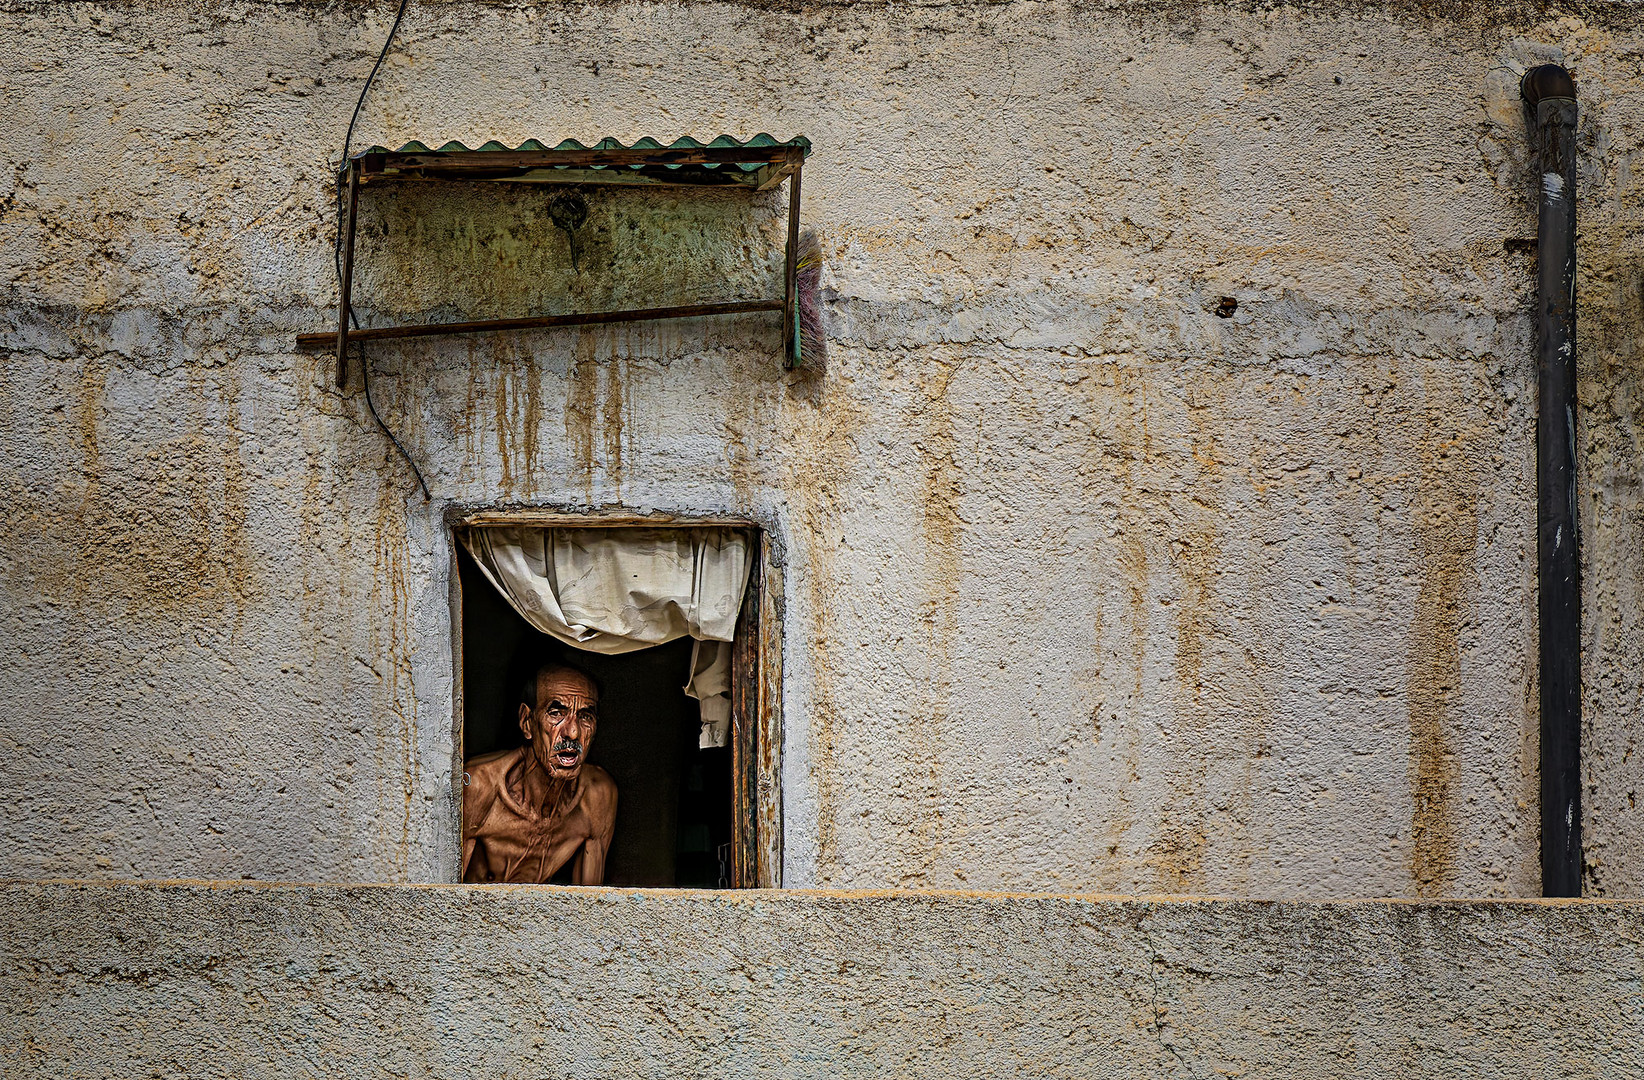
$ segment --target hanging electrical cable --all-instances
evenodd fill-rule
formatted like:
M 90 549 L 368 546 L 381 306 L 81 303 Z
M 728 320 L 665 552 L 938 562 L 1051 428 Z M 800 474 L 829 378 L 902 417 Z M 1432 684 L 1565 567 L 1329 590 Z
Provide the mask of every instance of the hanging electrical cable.
M 365 101 L 388 52 L 391 48 L 409 4 L 409 0 L 400 0 L 394 20 L 380 52 L 360 92 L 345 135 L 340 162 L 336 171 L 338 179 L 335 209 L 337 226 L 334 242 L 334 265 L 339 292 L 342 287 L 342 245 L 343 177 L 348 166 L 354 132 Z M 362 382 L 368 410 L 377 426 L 412 470 L 426 501 L 431 500 L 431 494 L 422 472 L 398 438 L 382 419 L 375 405 L 370 389 L 370 365 L 361 351 Z M 358 320 L 350 306 L 349 316 L 354 328 L 358 329 Z
M 341 179 L 347 166 L 354 132 L 365 101 L 383 62 L 395 39 L 410 0 L 400 0 L 394 20 L 380 52 L 360 92 L 346 132 L 340 161 L 335 171 L 338 178 L 335 206 L 338 225 L 334 241 L 334 260 L 337 279 L 340 285 L 342 274 L 341 267 L 343 186 Z

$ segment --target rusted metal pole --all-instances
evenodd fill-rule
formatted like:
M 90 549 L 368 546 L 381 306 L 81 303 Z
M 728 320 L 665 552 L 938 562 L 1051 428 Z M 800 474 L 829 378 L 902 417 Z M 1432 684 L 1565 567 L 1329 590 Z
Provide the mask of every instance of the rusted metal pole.
M 351 311 L 351 293 L 360 171 L 358 161 L 348 161 L 347 166 L 347 191 L 344 224 L 344 242 L 339 301 L 339 323 L 336 338 L 336 380 L 338 388 L 346 386 L 346 352 Z
M 1575 278 L 1576 264 L 1575 135 L 1577 107 L 1573 78 L 1562 66 L 1546 65 L 1527 70 L 1520 85 L 1536 153 L 1539 200 L 1537 321 L 1539 393 L 1537 429 L 1539 658 L 1542 893 L 1549 897 L 1576 897 L 1582 894 L 1581 723 L 1581 600 L 1579 535 L 1576 499 L 1576 447 Z
M 656 308 L 484 320 L 468 322 L 421 324 L 345 330 L 346 341 L 363 341 L 563 327 L 686 318 L 699 318 L 779 310 L 785 302 L 775 299 L 760 299 Z M 334 340 L 330 333 L 303 333 L 295 336 L 299 347 L 325 346 Z

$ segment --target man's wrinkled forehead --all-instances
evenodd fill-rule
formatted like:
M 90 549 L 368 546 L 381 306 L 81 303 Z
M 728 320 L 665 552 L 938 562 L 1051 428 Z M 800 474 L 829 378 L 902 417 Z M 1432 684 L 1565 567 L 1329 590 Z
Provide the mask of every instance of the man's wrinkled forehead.
M 567 670 L 552 670 L 538 675 L 537 700 L 540 707 L 545 707 L 552 701 L 557 700 L 568 705 L 596 705 L 598 698 L 597 690 L 589 679 L 578 672 Z

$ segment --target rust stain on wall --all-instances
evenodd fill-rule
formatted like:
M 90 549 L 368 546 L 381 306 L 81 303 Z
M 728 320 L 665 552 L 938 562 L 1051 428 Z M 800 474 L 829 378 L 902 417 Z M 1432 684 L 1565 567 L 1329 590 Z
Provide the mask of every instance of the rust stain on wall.
M 1434 404 L 1428 424 L 1449 426 L 1450 436 L 1420 447 L 1423 463 L 1413 508 L 1421 578 L 1411 624 L 1406 692 L 1410 733 L 1408 773 L 1412 805 L 1410 870 L 1419 896 L 1442 896 L 1454 874 L 1457 844 L 1456 787 L 1459 771 L 1452 735 L 1453 709 L 1460 699 L 1460 634 L 1466 618 L 1467 590 L 1475 576 L 1474 555 L 1477 542 L 1477 487 L 1466 454 L 1466 436 L 1455 431 L 1453 418 L 1464 410 L 1458 399 Z
M 102 422 L 106 377 L 105 367 L 98 358 L 87 357 L 84 361 L 79 385 L 78 420 L 82 476 L 87 507 L 96 493 L 101 470 L 101 459 L 99 430 Z
M 1093 523 L 1102 524 L 1088 558 L 1097 572 L 1090 585 L 1099 595 L 1112 595 L 1123 607 L 1123 618 L 1112 629 L 1113 641 L 1102 640 L 1100 609 L 1093 632 L 1096 656 L 1092 718 L 1093 739 L 1099 747 L 1109 737 L 1115 777 L 1112 808 L 1105 816 L 1105 839 L 1098 849 L 1096 874 L 1101 888 L 1117 890 L 1127 887 L 1132 854 L 1125 850 L 1127 837 L 1138 822 L 1133 795 L 1141 779 L 1141 715 L 1150 615 L 1147 537 L 1153 516 L 1138 476 L 1147 476 L 1150 447 L 1145 386 L 1132 370 L 1112 362 L 1091 368 L 1079 381 L 1083 414 L 1075 419 L 1083 445 L 1078 473 L 1083 490 L 1112 495 L 1092 505 Z M 1102 724 L 1105 709 L 1112 724 Z
M 244 603 L 249 597 L 253 587 L 251 575 L 257 561 L 251 557 L 251 540 L 247 530 L 251 482 L 242 451 L 238 412 L 241 390 L 238 376 L 224 371 L 217 401 L 222 413 L 222 441 L 220 445 L 223 479 L 220 499 L 215 506 L 208 499 L 197 504 L 201 516 L 220 513 L 220 530 L 216 542 L 224 548 L 229 574 L 224 584 L 234 602 L 232 609 L 237 627 L 243 615 Z
M 454 436 L 461 448 L 458 482 L 466 487 L 483 473 L 484 451 L 480 405 L 485 393 L 482 370 L 487 370 L 489 366 L 481 355 L 485 350 L 485 344 L 475 339 L 455 342 L 452 349 L 460 349 L 465 362 L 462 405 L 451 418 Z
M 624 474 L 623 444 L 625 411 L 625 362 L 613 356 L 604 364 L 606 391 L 601 412 L 604 456 L 603 469 L 610 483 L 620 492 Z
M 1216 623 L 1221 607 L 1215 593 L 1221 555 L 1219 536 L 1209 524 L 1203 524 L 1172 541 L 1173 564 L 1181 580 L 1183 594 L 1175 612 L 1177 640 L 1175 674 L 1184 698 L 1183 716 L 1191 720 L 1195 711 L 1205 706 L 1205 688 L 1203 677 L 1206 641 L 1218 633 Z
M 495 428 L 496 454 L 500 469 L 499 485 L 503 494 L 514 495 L 532 492 L 540 453 L 541 379 L 538 360 L 528 341 L 509 337 L 496 339 L 491 345 L 488 372 L 493 401 L 492 420 Z M 471 370 L 469 389 L 469 415 L 463 422 L 469 430 L 468 442 L 471 447 L 476 442 L 472 431 L 477 403 L 475 376 Z
M 508 369 L 499 363 L 493 382 L 493 420 L 496 436 L 496 448 L 500 471 L 500 487 L 504 493 L 513 494 L 515 486 L 514 470 L 510 443 L 512 432 L 509 385 L 510 379 Z M 503 360 L 502 342 L 497 342 L 493 350 L 498 361 Z
M 817 873 L 820 884 L 827 884 L 844 871 L 837 840 L 839 808 L 846 793 L 840 782 L 839 726 L 842 721 L 834 674 L 831 608 L 840 585 L 838 546 L 846 526 L 840 494 L 855 473 L 857 453 L 855 437 L 863 422 L 862 409 L 855 408 L 844 385 L 832 379 L 823 386 L 820 406 L 789 411 L 796 428 L 793 442 L 806 450 L 788 459 L 787 488 L 793 493 L 795 538 L 807 538 L 796 552 L 811 621 L 806 649 L 811 676 L 811 750 L 816 791 Z M 790 622 L 788 632 L 805 633 L 804 629 Z
M 943 824 L 941 765 L 946 727 L 953 689 L 953 653 L 960 615 L 963 523 L 958 510 L 965 491 L 957 461 L 951 385 L 959 363 L 935 360 L 922 376 L 919 399 L 924 427 L 918 450 L 922 460 L 920 518 L 926 554 L 925 581 L 926 598 L 920 618 L 926 630 L 930 675 L 925 716 L 910 713 L 906 742 L 909 748 L 909 764 L 922 772 L 915 782 L 922 803 L 916 810 L 914 835 L 918 848 L 900 880 L 903 885 L 929 880 L 939 862 Z
M 1157 839 L 1149 845 L 1139 861 L 1153 871 L 1154 889 L 1170 893 L 1189 893 L 1198 890 L 1202 877 L 1202 863 L 1207 844 L 1207 837 L 1201 824 L 1195 823 L 1186 827 L 1166 822 L 1159 831 Z
M 1211 372 L 1187 382 L 1182 401 L 1188 456 L 1174 465 L 1191 494 L 1173 505 L 1171 518 L 1177 529 L 1168 546 L 1177 589 L 1172 608 L 1177 637 L 1173 671 L 1176 684 L 1175 720 L 1169 747 L 1177 762 L 1169 772 L 1170 802 L 1165 814 L 1169 827 L 1148 851 L 1158 887 L 1176 891 L 1203 888 L 1203 855 L 1217 832 L 1219 853 L 1227 864 L 1248 864 L 1250 850 L 1239 834 L 1249 799 L 1249 762 L 1255 739 L 1250 729 L 1250 673 L 1240 662 L 1247 654 L 1231 646 L 1228 605 L 1220 593 L 1223 558 L 1223 472 L 1220 439 L 1227 430 L 1225 377 Z M 1239 788 L 1229 784 L 1235 773 L 1225 763 L 1238 762 Z
M 520 391 L 516 396 L 523 399 L 520 403 L 520 442 L 522 458 L 520 465 L 524 486 L 532 492 L 538 490 L 537 462 L 542 449 L 539 443 L 540 435 L 542 386 L 538 360 L 534 350 L 526 347 L 521 358 Z
M 572 472 L 571 483 L 580 481 L 587 499 L 591 502 L 595 462 L 594 430 L 598 400 L 599 364 L 594 336 L 590 334 L 577 334 L 568 373 L 564 409 L 564 427 Z
M 371 655 L 376 659 L 372 733 L 376 759 L 373 771 L 377 787 L 379 811 L 372 832 L 388 841 L 384 825 L 397 821 L 399 828 L 386 868 L 396 880 L 406 880 L 412 854 L 412 808 L 418 765 L 416 735 L 417 700 L 412 680 L 411 590 L 408 581 L 409 548 L 406 516 L 400 489 L 390 481 L 380 484 L 375 514 L 370 630 Z
M 199 368 L 182 372 L 168 437 L 147 441 L 151 429 L 124 430 L 130 412 L 112 413 L 105 391 L 105 370 L 99 359 L 83 359 L 72 415 L 42 418 L 40 439 L 79 459 L 78 476 L 47 491 L 20 490 L 4 511 L 6 527 L 28 558 L 13 564 L 13 573 L 39 592 L 93 607 L 119 601 L 127 618 L 161 618 L 186 610 L 224 610 L 247 598 L 253 585 L 246 527 L 249 481 L 234 424 L 239 397 L 238 380 L 227 377 L 212 385 Z M 121 441 L 120 459 L 108 462 L 103 449 L 111 438 Z

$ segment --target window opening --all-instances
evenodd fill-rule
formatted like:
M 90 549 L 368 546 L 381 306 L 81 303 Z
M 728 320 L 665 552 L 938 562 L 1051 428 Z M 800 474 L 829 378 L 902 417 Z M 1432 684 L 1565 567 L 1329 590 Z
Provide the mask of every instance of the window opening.
M 518 752 L 526 741 L 520 729 L 519 710 L 524 688 L 543 661 L 567 661 L 591 675 L 599 686 L 598 723 L 583 766 L 603 769 L 617 785 L 616 814 L 604 866 L 603 884 L 650 887 L 750 887 L 757 884 L 757 657 L 760 559 L 753 559 L 734 642 L 730 643 L 733 719 L 724 746 L 703 746 L 702 706 L 683 689 L 691 673 L 695 642 L 688 637 L 613 656 L 575 648 L 535 629 L 504 599 L 460 539 L 456 546 L 460 612 L 461 746 L 464 779 L 472 763 L 500 753 Z M 571 861 L 549 878 L 552 883 L 573 884 Z

